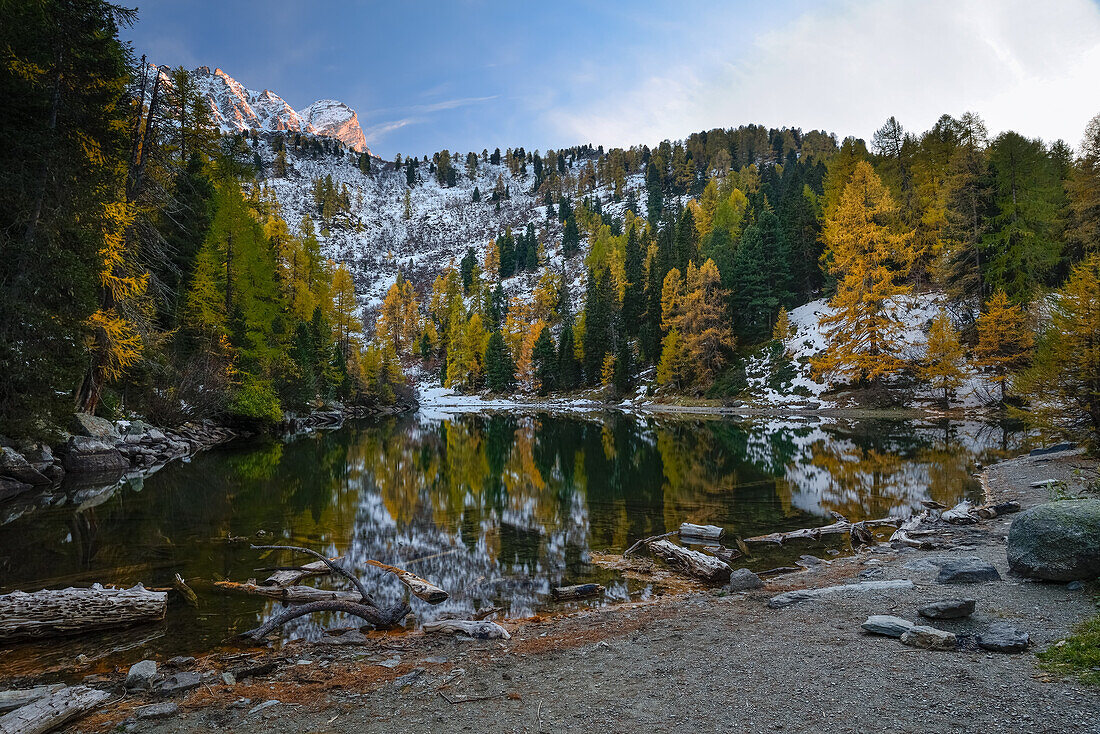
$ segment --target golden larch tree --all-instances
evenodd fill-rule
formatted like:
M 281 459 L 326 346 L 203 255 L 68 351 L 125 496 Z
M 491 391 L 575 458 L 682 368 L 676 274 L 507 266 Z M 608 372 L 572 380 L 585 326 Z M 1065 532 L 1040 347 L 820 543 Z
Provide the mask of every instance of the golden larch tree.
M 926 352 L 918 367 L 920 377 L 938 391 L 942 390 L 944 406 L 949 405 L 952 394 L 965 380 L 965 350 L 947 313 L 942 308 L 932 322 L 927 337 Z
M 1004 290 L 999 289 L 991 297 L 977 320 L 978 342 L 975 349 L 976 357 L 975 365 L 989 374 L 992 381 L 999 386 L 1001 403 L 1005 401 L 1007 384 L 1014 373 L 1026 365 L 1033 343 L 1033 338 L 1024 310 L 1018 305 L 1010 302 Z
M 858 384 L 875 383 L 905 369 L 903 330 L 897 314 L 899 297 L 910 294 L 911 288 L 902 281 L 910 270 L 914 257 L 912 231 L 898 231 L 897 208 L 889 192 L 867 162 L 859 161 L 835 209 L 825 222 L 823 237 L 826 247 L 824 258 L 828 271 L 837 278 L 836 293 L 830 302 L 833 312 L 820 319 L 827 342 L 827 350 L 813 363 L 817 374 Z

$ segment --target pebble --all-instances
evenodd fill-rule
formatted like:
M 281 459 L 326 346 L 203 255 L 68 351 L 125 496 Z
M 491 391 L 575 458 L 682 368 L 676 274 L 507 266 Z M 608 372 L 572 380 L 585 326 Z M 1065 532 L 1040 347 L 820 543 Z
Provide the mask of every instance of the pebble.
M 278 699 L 270 699 L 259 704 L 251 708 L 246 715 L 251 715 L 261 711 L 265 710 L 281 703 Z
M 134 711 L 136 718 L 143 720 L 164 718 L 178 714 L 180 710 L 177 704 L 172 702 L 161 702 L 137 707 Z
M 174 675 L 165 680 L 157 689 L 158 694 L 164 696 L 169 696 L 188 691 L 198 687 L 201 683 L 201 677 L 198 673 L 190 672 L 182 672 Z
M 127 689 L 148 689 L 152 687 L 157 675 L 157 665 L 155 661 L 146 659 L 134 664 L 130 668 L 127 674 L 125 684 Z
M 734 571 L 731 575 L 727 588 L 731 591 L 742 591 L 760 588 L 765 585 L 758 575 L 746 568 L 741 568 Z

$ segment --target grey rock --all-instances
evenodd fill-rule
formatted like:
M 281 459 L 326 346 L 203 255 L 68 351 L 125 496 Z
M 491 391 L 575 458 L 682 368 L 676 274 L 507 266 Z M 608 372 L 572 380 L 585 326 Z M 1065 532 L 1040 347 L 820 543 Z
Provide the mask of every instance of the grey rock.
M 979 583 L 1001 580 L 1000 574 L 993 565 L 980 558 L 949 559 L 941 565 L 936 581 L 943 584 Z
M 135 435 L 140 436 L 154 427 L 149 424 L 140 420 L 131 420 L 121 431 L 122 435 L 126 436 Z
M 191 656 L 177 656 L 171 658 L 166 661 L 165 665 L 175 667 L 186 667 L 196 663 L 196 658 Z
M 236 683 L 236 679 L 235 675 L 231 672 L 223 672 L 221 677 L 222 682 L 226 685 L 233 685 Z
M 426 671 L 422 668 L 415 668 L 408 673 L 397 677 L 394 681 L 395 687 L 400 688 L 416 683 L 418 680 Z
M 164 681 L 156 690 L 159 695 L 166 696 L 171 696 L 186 692 L 198 687 L 202 681 L 201 677 L 198 673 L 192 672 L 181 672 L 175 674 Z
M 956 636 L 952 633 L 921 625 L 915 625 L 903 634 L 900 639 L 902 643 L 914 647 L 938 650 L 950 650 L 955 648 L 957 643 Z
M 1028 647 L 1030 642 L 1029 635 L 1016 629 L 1013 625 L 1003 622 L 999 622 L 990 625 L 987 629 L 977 636 L 977 645 L 983 649 L 995 652 L 1008 653 L 1024 652 Z
M 132 665 L 128 671 L 125 683 L 127 689 L 147 689 L 151 688 L 157 676 L 157 665 L 155 661 L 146 659 Z
M 729 583 L 727 588 L 731 591 L 742 591 L 760 588 L 764 586 L 764 583 L 757 574 L 746 568 L 741 568 L 736 570 L 731 574 Z
M 115 448 L 114 443 L 99 438 L 78 436 L 73 436 L 66 445 L 63 465 L 66 471 L 74 473 L 90 473 L 99 474 L 120 473 L 129 468 L 129 461 Z
M 27 459 L 17 451 L 9 447 L 0 447 L 0 474 L 30 485 L 42 485 L 49 484 L 50 480 L 39 471 L 33 467 Z
M 886 615 L 872 615 L 860 626 L 865 630 L 873 634 L 881 635 L 895 638 L 899 638 L 905 633 L 914 627 L 914 624 L 905 619 L 894 616 Z
M 178 714 L 180 710 L 177 704 L 172 702 L 161 702 L 138 707 L 133 711 L 137 719 L 144 720 L 166 718 Z
M 84 436 L 102 438 L 119 439 L 119 433 L 114 424 L 107 420 L 85 413 L 76 413 L 71 421 L 69 431 L 76 436 Z
M 887 581 L 866 581 L 858 583 L 813 589 L 801 590 L 786 592 L 771 598 L 766 605 L 770 608 L 778 609 L 805 601 L 837 593 L 858 593 L 874 591 L 887 591 L 913 588 L 913 583 L 908 580 L 891 580 Z
M 1020 574 L 1050 581 L 1066 581 L 1090 579 L 1100 575 L 1100 499 L 1084 499 L 1053 502 L 1030 508 L 1015 516 L 1009 531 L 1007 547 L 1007 555 L 1010 568 Z
M 1079 591 L 1083 588 L 1083 584 L 1079 581 L 1073 581 L 1065 585 L 1066 590 L 1071 591 Z
M 13 479 L 6 477 L 0 477 L 0 502 L 9 499 L 32 489 L 32 485 Z
M 919 608 L 918 612 L 921 616 L 931 619 L 956 619 L 970 616 L 975 611 L 976 603 L 975 599 L 945 599 L 928 604 Z

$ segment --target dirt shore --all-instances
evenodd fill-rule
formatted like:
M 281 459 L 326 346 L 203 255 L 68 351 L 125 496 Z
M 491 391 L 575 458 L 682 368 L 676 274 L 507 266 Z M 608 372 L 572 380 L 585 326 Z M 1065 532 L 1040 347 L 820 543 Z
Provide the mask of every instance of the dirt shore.
M 881 547 L 769 581 L 764 589 L 743 593 L 710 590 L 553 617 L 500 621 L 513 634 L 510 640 L 460 640 L 413 633 L 372 635 L 360 645 L 292 643 L 273 653 L 256 652 L 248 665 L 276 662 L 276 672 L 229 685 L 215 678 L 177 701 L 181 710 L 162 720 L 136 719 L 135 708 L 161 699 L 132 694 L 76 725 L 82 731 L 120 730 L 172 734 L 217 730 L 236 732 L 667 732 L 671 731 L 918 732 L 1100 732 L 1100 691 L 1051 676 L 1037 666 L 1035 654 L 1062 639 L 1073 624 L 1096 613 L 1094 581 L 1077 590 L 1011 576 L 1004 551 L 1011 514 L 969 526 L 951 527 L 936 537 L 944 546 L 930 551 Z M 1049 478 L 1064 481 L 1066 492 L 1081 494 L 1097 463 L 1074 451 L 1039 457 L 1022 457 L 988 468 L 982 477 L 988 500 L 1016 499 L 1026 506 L 1047 501 L 1050 490 L 1029 485 Z M 978 609 L 970 619 L 924 622 L 959 635 L 959 649 L 945 653 L 907 647 L 895 639 L 866 635 L 859 627 L 870 614 L 892 614 L 920 623 L 919 605 L 951 597 L 975 598 Z M 768 609 L 766 602 L 780 592 L 861 580 L 911 579 L 912 589 L 836 594 L 780 609 Z M 935 583 L 938 559 L 983 558 L 998 567 L 1002 581 L 951 586 Z M 974 637 L 995 621 L 1007 621 L 1031 636 L 1031 649 L 1021 654 L 994 654 L 977 648 Z M 191 668 L 218 674 L 242 662 L 212 655 Z

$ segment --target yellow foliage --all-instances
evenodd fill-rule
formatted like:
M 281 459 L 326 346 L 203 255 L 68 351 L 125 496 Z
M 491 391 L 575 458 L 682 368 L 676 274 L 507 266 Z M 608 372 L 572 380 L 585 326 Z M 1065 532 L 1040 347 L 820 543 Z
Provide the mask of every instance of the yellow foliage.
M 937 390 L 942 390 L 945 404 L 950 402 L 951 393 L 964 381 L 965 351 L 951 322 L 945 311 L 941 309 L 933 321 L 928 333 L 926 354 L 919 366 L 919 373 L 922 379 L 929 383 Z
M 999 386 L 1001 401 L 1005 399 L 1006 385 L 1012 373 L 1025 365 L 1034 341 L 1023 308 L 1010 302 L 1004 290 L 999 289 L 989 300 L 977 321 L 978 341 L 975 349 L 976 357 L 975 365 L 991 374 L 990 379 Z

